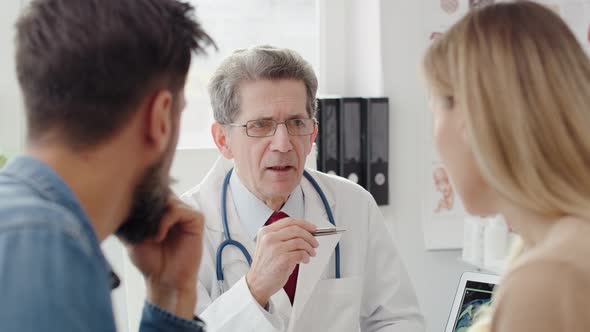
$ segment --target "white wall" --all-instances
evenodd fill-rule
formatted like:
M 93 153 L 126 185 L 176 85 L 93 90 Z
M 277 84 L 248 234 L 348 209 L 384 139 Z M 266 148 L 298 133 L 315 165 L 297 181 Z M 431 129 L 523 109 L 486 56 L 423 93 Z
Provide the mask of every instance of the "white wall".
M 379 18 L 380 0 L 319 0 L 319 37 L 320 63 L 318 75 L 319 81 L 319 91 L 321 95 L 379 96 L 383 94 L 383 74 L 381 56 L 380 22 Z
M 0 154 L 4 149 L 4 152 L 11 154 L 18 152 L 22 149 L 24 130 L 23 132 L 24 119 L 20 95 L 16 79 L 14 60 L 14 24 L 21 8 L 22 1 L 18 0 L 2 1 L 2 9 L 0 12 L 0 45 L 2 45 L 2 52 L 0 52 L 0 86 Z
M 382 0 L 381 5 L 382 39 L 385 95 L 390 98 L 390 142 L 391 206 L 382 209 L 386 218 L 392 225 L 395 240 L 405 260 L 411 277 L 417 290 L 419 300 L 426 318 L 429 332 L 438 332 L 444 330 L 454 293 L 461 273 L 471 268 L 459 261 L 460 251 L 425 251 L 421 220 L 421 201 L 420 188 L 416 185 L 421 183 L 420 175 L 423 151 L 417 148 L 428 127 L 424 121 L 427 110 L 427 97 L 419 73 L 420 60 L 427 42 L 422 35 L 422 1 L 394 1 Z
M 382 209 L 400 251 L 405 260 L 426 318 L 429 332 L 437 332 L 443 330 L 460 272 L 470 268 L 458 261 L 459 253 L 455 251 L 441 252 L 429 252 L 424 250 L 420 211 L 421 196 L 415 183 L 420 183 L 421 152 L 415 148 L 425 128 L 423 113 L 426 109 L 426 96 L 418 76 L 418 65 L 426 41 L 421 40 L 422 19 L 421 14 L 421 1 L 394 1 L 384 0 L 379 2 L 381 16 L 374 19 L 381 24 L 381 43 L 373 41 L 367 46 L 362 43 L 362 35 L 356 34 L 354 38 L 358 47 L 381 48 L 381 53 L 376 59 L 382 58 L 382 70 L 384 93 L 390 98 L 391 106 L 390 126 L 391 134 L 390 161 L 391 205 Z M 20 151 L 23 143 L 23 113 L 14 72 L 13 25 L 22 1 L 11 0 L 3 2 L 3 9 L 0 13 L 0 41 L 4 51 L 0 55 L 0 70 L 3 74 L 0 78 L 0 147 L 11 152 Z M 327 29 L 338 37 L 329 43 L 331 55 L 325 55 L 320 62 L 320 79 L 325 78 L 323 85 L 328 87 L 329 93 L 346 93 L 360 88 L 358 84 L 345 83 L 353 79 L 352 75 L 362 75 L 363 70 L 360 66 L 353 70 L 345 69 L 365 53 L 349 54 L 349 34 L 344 28 L 350 21 L 349 15 L 358 11 L 359 0 L 345 0 L 357 2 L 343 5 L 344 0 L 325 0 L 334 7 Z M 119 331 L 136 331 L 136 320 L 143 298 L 139 295 L 144 284 L 136 272 L 128 268 L 123 248 L 115 241 L 110 240 L 103 246 L 115 270 L 124 277 L 123 283 L 130 288 L 121 288 L 113 294 Z M 216 150 L 206 150 L 200 153 L 195 153 L 179 151 L 172 172 L 180 181 L 175 187 L 175 191 L 181 192 L 198 182 L 210 167 L 217 155 Z M 375 1 L 371 0 L 369 15 L 375 15 Z M 362 84 L 372 91 L 378 90 L 379 85 Z M 355 22 L 376 22 L 373 20 L 359 19 Z M 373 67 L 370 75 L 378 76 Z
M 426 94 L 419 78 L 419 65 L 421 56 L 427 45 L 423 35 L 422 1 L 358 0 L 322 0 L 320 8 L 320 70 L 320 88 L 324 94 L 350 96 L 369 95 L 373 96 L 383 94 L 390 98 L 390 197 L 391 205 L 382 208 L 386 220 L 393 233 L 393 237 L 405 261 L 426 319 L 428 332 L 437 332 L 444 329 L 455 290 L 461 273 L 471 268 L 459 261 L 460 251 L 425 251 L 422 226 L 420 185 L 423 160 L 422 142 L 428 128 Z
M 125 249 L 116 237 L 112 236 L 103 241 L 101 246 L 106 257 L 114 272 L 121 278 L 126 279 L 124 271 L 128 260 Z M 111 296 L 113 304 L 113 308 L 117 330 L 117 331 L 122 332 L 130 331 L 128 329 L 128 303 L 129 301 L 127 289 L 121 286 L 111 292 Z

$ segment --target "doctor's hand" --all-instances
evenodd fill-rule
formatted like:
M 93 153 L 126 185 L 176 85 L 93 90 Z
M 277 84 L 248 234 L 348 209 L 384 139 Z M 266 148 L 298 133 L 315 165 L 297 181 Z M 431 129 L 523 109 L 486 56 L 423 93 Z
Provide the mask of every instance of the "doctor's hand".
M 246 276 L 246 281 L 252 295 L 262 307 L 266 306 L 271 296 L 283 288 L 297 264 L 309 262 L 311 256 L 315 256 L 318 243 L 311 232 L 316 231 L 316 226 L 306 221 L 290 218 L 285 218 L 261 229 L 258 234 L 256 250 L 251 267 Z
M 161 221 L 159 231 L 155 237 L 135 245 L 128 245 L 128 249 L 131 259 L 144 276 L 146 281 L 148 300 L 152 303 L 178 316 L 189 320 L 193 320 L 193 315 L 196 304 L 196 295 L 197 275 L 201 259 L 202 248 L 203 216 L 171 194 L 166 211 Z

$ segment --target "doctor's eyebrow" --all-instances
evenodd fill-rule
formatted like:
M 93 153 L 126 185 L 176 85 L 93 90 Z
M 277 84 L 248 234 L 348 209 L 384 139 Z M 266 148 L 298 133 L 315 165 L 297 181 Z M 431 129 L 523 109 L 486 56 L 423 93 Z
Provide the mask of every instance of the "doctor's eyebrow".
M 294 115 L 288 117 L 287 119 L 297 119 L 308 118 L 308 114 L 306 113 L 302 114 L 298 114 Z
M 302 114 L 297 114 L 289 116 L 286 120 L 308 118 L 307 112 Z M 262 120 L 277 120 L 272 117 L 266 116 L 263 117 L 255 118 L 247 121 Z

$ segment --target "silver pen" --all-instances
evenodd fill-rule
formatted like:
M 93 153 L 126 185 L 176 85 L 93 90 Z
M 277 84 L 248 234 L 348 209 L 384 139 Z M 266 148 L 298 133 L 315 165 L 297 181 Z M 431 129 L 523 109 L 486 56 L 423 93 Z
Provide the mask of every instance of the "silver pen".
M 317 237 L 318 236 L 323 236 L 332 235 L 340 233 L 347 231 L 343 229 L 339 229 L 335 227 L 331 227 L 329 228 L 317 228 L 312 234 Z

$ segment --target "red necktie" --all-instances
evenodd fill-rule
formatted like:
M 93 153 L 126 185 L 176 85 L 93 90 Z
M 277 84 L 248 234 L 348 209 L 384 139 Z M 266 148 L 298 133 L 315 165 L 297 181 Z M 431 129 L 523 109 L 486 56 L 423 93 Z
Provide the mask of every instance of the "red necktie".
M 289 298 L 292 304 L 293 304 L 295 296 L 299 266 L 298 264 L 292 273 L 289 278 L 287 282 L 283 287 Z M 280 211 L 278 212 L 274 212 L 265 224 L 267 226 L 272 224 L 277 221 L 289 217 L 285 212 Z

